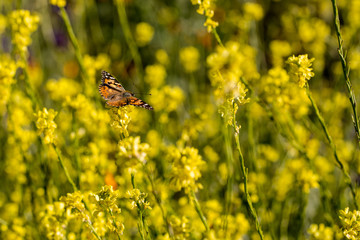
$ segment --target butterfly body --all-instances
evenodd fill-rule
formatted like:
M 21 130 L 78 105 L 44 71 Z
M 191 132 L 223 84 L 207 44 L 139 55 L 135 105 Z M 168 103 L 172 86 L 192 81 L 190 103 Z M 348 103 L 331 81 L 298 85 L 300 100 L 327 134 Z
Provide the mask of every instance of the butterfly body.
M 154 110 L 151 106 L 140 99 L 136 98 L 134 94 L 130 91 L 126 91 L 120 83 L 109 73 L 105 71 L 102 71 L 102 76 L 101 83 L 99 86 L 99 91 L 102 97 L 107 101 L 106 103 L 111 106 L 118 107 L 122 107 L 128 105 L 132 105 L 140 107 L 142 107 L 149 110 Z

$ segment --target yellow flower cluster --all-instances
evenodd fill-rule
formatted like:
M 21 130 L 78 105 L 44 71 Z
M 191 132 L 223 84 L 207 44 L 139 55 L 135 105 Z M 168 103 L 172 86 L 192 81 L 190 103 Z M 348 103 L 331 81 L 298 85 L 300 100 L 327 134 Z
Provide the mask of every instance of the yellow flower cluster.
M 310 239 L 313 240 L 330 240 L 334 239 L 334 233 L 332 228 L 331 227 L 327 227 L 323 224 L 318 225 L 316 224 L 311 224 L 308 230 L 308 232 L 310 235 Z
M 281 200 L 285 199 L 288 193 L 293 190 L 295 184 L 297 183 L 304 193 L 308 194 L 311 188 L 319 188 L 319 176 L 311 170 L 307 164 L 304 159 L 298 158 L 300 159 L 289 159 L 284 169 L 278 173 L 277 182 L 274 184 L 278 187 L 276 188 L 277 194 L 277 199 Z
M 37 14 L 32 14 L 27 10 L 17 10 L 12 12 L 11 12 L 8 18 L 8 23 L 9 23 L 12 35 L 12 42 L 16 49 L 22 54 L 27 53 L 27 48 L 31 43 L 31 39 L 30 35 L 37 29 L 40 19 Z
M 50 0 L 50 4 L 58 7 L 61 8 L 66 6 L 66 0 Z
M 146 164 L 148 157 L 147 155 L 150 149 L 149 144 L 145 143 L 141 143 L 140 138 L 139 136 L 135 137 L 128 137 L 120 141 L 118 145 L 119 147 L 118 157 L 120 162 L 125 164 L 130 167 L 135 167 L 138 163 L 145 164 Z
M 109 112 L 111 120 L 110 122 L 110 126 L 119 131 L 120 134 L 124 137 L 128 137 L 129 135 L 127 128 L 131 120 L 131 118 L 129 114 L 132 110 L 131 107 L 127 106 L 124 106 L 126 107 L 115 109 L 111 109 Z
M 161 50 L 159 55 L 158 60 L 161 64 L 148 65 L 145 70 L 145 82 L 151 86 L 151 95 L 155 97 L 149 98 L 149 104 L 153 106 L 156 112 L 160 113 L 159 121 L 164 124 L 169 122 L 169 113 L 177 110 L 178 108 L 183 102 L 185 98 L 183 91 L 180 87 L 176 86 L 164 85 L 167 74 L 165 66 L 168 62 L 168 57 L 165 51 Z
M 152 40 L 154 33 L 154 28 L 149 24 L 145 22 L 140 22 L 142 23 L 137 24 L 135 30 L 135 39 L 139 47 L 145 46 Z
M 212 19 L 214 15 L 213 5 L 212 0 L 191 0 L 192 4 L 194 5 L 198 5 L 198 7 L 197 12 L 202 15 L 205 15 L 207 19 L 206 20 L 204 24 L 205 27 L 207 27 L 207 31 L 210 32 L 211 32 L 219 25 L 218 22 L 217 22 Z
M 52 109 L 49 109 L 43 108 L 43 110 L 38 112 L 35 116 L 37 118 L 36 122 L 36 126 L 38 129 L 38 133 L 39 135 L 43 135 L 45 144 L 50 144 L 54 142 L 54 132 L 57 127 L 57 125 L 54 120 L 57 114 L 57 112 Z
M 161 64 L 153 64 L 155 65 L 150 65 L 145 68 L 145 79 L 144 77 L 145 82 L 151 86 L 153 88 L 157 88 L 164 84 L 167 75 L 165 67 Z
M 300 55 L 296 57 L 294 55 L 288 58 L 289 59 L 285 62 L 290 65 L 290 67 L 289 74 L 292 79 L 298 83 L 299 87 L 303 88 L 307 82 L 308 81 L 315 75 L 312 71 L 312 67 L 311 69 L 312 63 L 315 59 L 314 58 L 310 59 L 308 59 L 308 55 L 306 54 L 304 55 Z
M 169 220 L 169 222 L 174 232 L 174 237 L 177 239 L 189 239 L 191 231 L 191 227 L 189 219 L 184 216 L 182 218 L 172 215 Z
M 61 239 L 65 238 L 66 234 L 66 231 L 63 226 L 69 221 L 70 221 L 73 217 L 70 212 L 71 211 L 66 211 L 64 202 L 55 202 L 52 204 L 48 204 L 44 210 L 40 212 L 39 217 L 41 223 L 40 227 L 42 231 L 46 234 L 47 238 L 52 239 Z
M 201 177 L 201 169 L 205 163 L 202 159 L 202 157 L 198 154 L 198 150 L 194 148 L 187 147 L 180 152 L 177 148 L 170 150 L 170 159 L 174 162 L 172 163 L 171 178 L 171 183 L 176 190 L 179 191 L 183 188 L 185 192 L 196 191 L 200 188 L 202 188 L 202 185 L 196 181 Z
M 90 223 L 90 217 L 87 215 L 84 203 L 81 201 L 83 200 L 83 196 L 81 192 L 79 191 L 72 193 L 68 193 L 66 197 L 64 196 L 62 196 L 59 200 L 65 204 L 65 208 L 72 210 L 74 210 L 74 214 L 78 216 L 82 221 Z
M 5 110 L 5 106 L 7 103 L 9 99 L 11 90 L 11 86 L 15 81 L 15 79 L 14 79 L 17 67 L 15 62 L 11 59 L 9 55 L 1 54 L 0 57 L 0 86 L 1 84 L 0 93 L 0 113 L 3 113 Z
M 200 55 L 198 49 L 192 46 L 191 46 L 180 49 L 179 57 L 180 55 L 180 61 L 184 68 L 186 73 L 192 73 L 198 70 L 199 68 L 199 59 Z
M 50 95 L 51 99 L 55 100 L 56 101 L 64 101 L 68 98 L 72 98 L 78 94 L 79 94 L 81 90 L 81 86 L 79 83 L 72 79 L 64 78 L 60 78 L 59 80 L 51 79 L 46 83 L 46 88 L 48 91 Z
M 119 221 L 120 220 L 116 218 L 120 214 L 121 210 L 118 206 L 119 195 L 120 195 L 118 191 L 114 191 L 112 187 L 113 186 L 104 185 L 100 191 L 94 194 L 89 194 L 92 196 L 93 200 L 95 203 L 96 207 L 93 213 L 95 215 L 101 215 L 102 211 L 112 216 L 111 221 L 109 218 L 109 223 L 105 225 L 113 232 L 117 232 L 120 235 L 122 235 L 124 230 L 124 224 Z
M 250 63 L 245 56 L 245 52 L 252 52 L 249 48 L 242 50 L 239 43 L 235 42 L 227 42 L 224 47 L 217 46 L 216 51 L 207 57 L 207 63 L 210 69 L 208 74 L 212 85 L 215 88 L 214 93 L 221 116 L 224 118 L 226 124 L 233 125 L 233 117 L 237 110 L 237 105 L 241 105 L 246 103 L 250 100 L 246 96 L 247 90 L 244 84 L 239 79 L 243 77 L 252 79 L 257 77 L 256 66 Z
M 281 112 L 288 111 L 294 114 L 297 119 L 305 115 L 309 112 L 310 101 L 309 101 L 307 96 L 305 90 L 299 90 L 297 85 L 290 81 L 290 77 L 284 69 L 280 67 L 276 67 L 269 70 L 267 74 L 262 76 L 261 81 L 260 92 L 260 96 L 268 103 L 272 105 L 275 111 L 281 110 Z
M 355 210 L 351 211 L 350 211 L 348 207 L 343 210 L 340 210 L 340 214 L 339 217 L 341 221 L 342 225 L 342 231 L 344 236 L 348 239 L 355 240 L 355 239 L 359 239 L 360 235 L 360 211 Z
M 260 4 L 252 2 L 245 2 L 243 6 L 244 10 L 245 16 L 248 16 L 248 18 L 253 19 L 257 21 L 261 20 L 263 18 L 264 14 L 262 6 Z
M 132 209 L 136 208 L 140 210 L 141 211 L 143 211 L 147 209 L 152 209 L 149 202 L 145 199 L 147 199 L 147 194 L 142 192 L 138 189 L 132 189 L 127 192 L 127 198 L 132 201 L 131 202 Z

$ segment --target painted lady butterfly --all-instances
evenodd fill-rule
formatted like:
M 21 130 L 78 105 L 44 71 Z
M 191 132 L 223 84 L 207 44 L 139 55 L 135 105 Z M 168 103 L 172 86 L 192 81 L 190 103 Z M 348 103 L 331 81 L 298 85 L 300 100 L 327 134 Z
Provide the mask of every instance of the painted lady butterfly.
M 143 101 L 142 100 L 135 97 L 134 94 L 129 91 L 126 91 L 120 83 L 109 73 L 105 71 L 102 71 L 102 77 L 101 82 L 102 82 L 99 86 L 99 91 L 102 97 L 106 100 L 108 105 L 116 107 L 120 107 L 128 105 L 132 105 L 140 107 L 142 107 L 149 110 L 153 110 L 153 107 Z

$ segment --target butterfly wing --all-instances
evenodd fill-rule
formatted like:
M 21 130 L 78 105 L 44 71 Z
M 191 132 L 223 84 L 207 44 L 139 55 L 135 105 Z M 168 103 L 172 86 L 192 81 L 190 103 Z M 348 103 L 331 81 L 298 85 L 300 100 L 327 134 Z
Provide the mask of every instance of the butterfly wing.
M 121 99 L 122 94 L 125 90 L 119 82 L 109 73 L 105 71 L 102 71 L 102 77 L 101 82 L 102 82 L 99 86 L 99 91 L 101 95 L 105 100 L 109 100 L 116 101 Z
M 151 106 L 140 99 L 137 98 L 133 96 L 134 95 L 130 92 L 125 90 L 121 84 L 109 73 L 105 71 L 102 71 L 102 77 L 101 82 L 102 82 L 99 86 L 99 91 L 102 97 L 106 100 L 108 105 L 116 107 L 120 107 L 128 105 L 132 105 L 140 107 L 142 107 L 149 110 L 154 110 Z
M 103 85 L 108 85 L 116 90 L 121 91 L 125 91 L 125 90 L 121 84 L 109 73 L 105 71 L 102 71 L 102 77 L 101 81 Z
M 153 107 L 148 104 L 142 100 L 137 98 L 133 96 L 128 98 L 127 99 L 128 104 L 144 108 L 149 110 L 153 110 Z

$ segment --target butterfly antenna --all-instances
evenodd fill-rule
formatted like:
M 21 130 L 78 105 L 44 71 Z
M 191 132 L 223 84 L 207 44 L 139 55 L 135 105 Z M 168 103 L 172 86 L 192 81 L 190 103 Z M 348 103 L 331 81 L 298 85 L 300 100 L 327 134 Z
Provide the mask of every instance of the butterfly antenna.
M 133 94 L 146 95 L 153 95 L 149 93 L 148 93 L 134 92 L 133 93 Z

